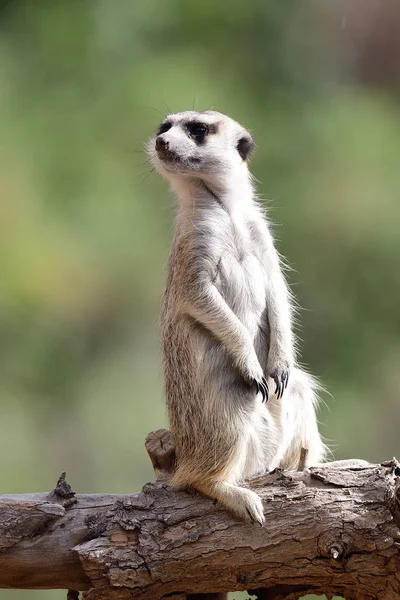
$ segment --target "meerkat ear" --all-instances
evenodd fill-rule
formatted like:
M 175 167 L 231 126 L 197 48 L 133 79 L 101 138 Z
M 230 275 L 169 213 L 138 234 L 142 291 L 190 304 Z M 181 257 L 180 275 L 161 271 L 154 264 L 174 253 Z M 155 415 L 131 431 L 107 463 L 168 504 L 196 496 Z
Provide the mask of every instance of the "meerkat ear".
M 250 135 L 251 134 L 247 134 L 238 140 L 237 146 L 237 150 L 239 154 L 244 161 L 248 159 L 254 150 L 255 148 L 255 143 L 253 139 Z

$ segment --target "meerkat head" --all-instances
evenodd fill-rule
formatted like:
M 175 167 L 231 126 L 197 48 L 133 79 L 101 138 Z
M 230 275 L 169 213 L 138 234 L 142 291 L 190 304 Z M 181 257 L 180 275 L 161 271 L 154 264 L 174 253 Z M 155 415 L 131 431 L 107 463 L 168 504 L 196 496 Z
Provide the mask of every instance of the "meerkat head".
M 254 142 L 250 134 L 238 123 L 229 117 L 214 111 L 197 112 L 192 110 L 169 115 L 160 125 L 155 136 L 150 139 L 148 145 L 148 152 L 157 171 L 173 183 L 182 178 L 191 178 L 218 185 L 222 185 L 242 169 L 248 177 L 247 162 L 255 146 Z

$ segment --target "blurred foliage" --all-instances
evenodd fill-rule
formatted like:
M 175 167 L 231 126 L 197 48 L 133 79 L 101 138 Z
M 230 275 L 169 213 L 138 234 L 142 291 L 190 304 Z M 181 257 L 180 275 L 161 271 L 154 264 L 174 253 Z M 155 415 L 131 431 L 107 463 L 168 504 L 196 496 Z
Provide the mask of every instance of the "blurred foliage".
M 0 494 L 52 489 L 61 471 L 67 469 L 70 482 L 79 492 L 133 492 L 153 476 L 142 442 L 147 432 L 166 425 L 157 320 L 172 229 L 173 203 L 165 184 L 151 172 L 142 146 L 167 111 L 213 108 L 228 113 L 254 132 L 259 148 L 252 165 L 261 198 L 266 198 L 280 249 L 294 269 L 289 276 L 299 302 L 303 360 L 330 391 L 320 415 L 322 434 L 329 440 L 337 458 L 359 456 L 377 462 L 398 454 L 400 327 L 398 312 L 400 293 L 400 194 L 399 7 L 394 1 L 338 2 L 259 0 L 222 2 L 179 0 L 1 0 L 0 9 L 0 360 L 2 418 L 0 424 Z M 62 598 L 65 592 L 1 592 L 0 598 Z

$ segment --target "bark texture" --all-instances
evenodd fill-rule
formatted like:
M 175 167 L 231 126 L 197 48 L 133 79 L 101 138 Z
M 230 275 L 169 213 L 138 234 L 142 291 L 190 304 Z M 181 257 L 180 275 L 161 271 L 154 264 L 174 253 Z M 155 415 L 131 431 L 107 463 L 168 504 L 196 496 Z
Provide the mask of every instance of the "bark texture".
M 400 596 L 399 466 L 395 460 L 380 465 L 356 466 L 339 469 L 328 465 L 301 472 L 276 472 L 253 480 L 248 484 L 262 497 L 266 520 L 265 526 L 244 523 L 228 514 L 211 500 L 196 493 L 171 490 L 165 478 L 174 461 L 174 451 L 167 432 L 160 431 L 148 437 L 146 444 L 154 466 L 161 480 L 144 486 L 141 492 L 133 495 L 79 495 L 72 491 L 62 475 L 56 488 L 50 493 L 9 496 L 0 496 L 0 588 L 63 588 L 85 591 L 87 600 L 146 600 L 198 598 L 197 594 L 209 593 L 208 598 L 220 598 L 217 593 L 241 590 L 257 593 L 260 599 L 296 599 L 308 593 L 345 596 L 346 600 L 394 599 Z

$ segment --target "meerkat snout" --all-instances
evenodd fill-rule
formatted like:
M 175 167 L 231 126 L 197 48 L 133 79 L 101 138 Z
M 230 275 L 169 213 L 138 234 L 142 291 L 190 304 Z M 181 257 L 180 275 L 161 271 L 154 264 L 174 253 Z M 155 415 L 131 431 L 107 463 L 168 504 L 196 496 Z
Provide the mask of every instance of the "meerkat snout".
M 159 135 L 156 139 L 155 144 L 155 148 L 157 152 L 162 152 L 166 150 L 168 150 L 169 145 L 168 141 L 166 141 L 160 136 Z
M 175 150 L 170 150 L 170 145 L 169 141 L 164 139 L 162 136 L 158 136 L 155 141 L 155 149 L 159 160 L 165 163 L 169 163 L 178 162 L 180 158 Z

